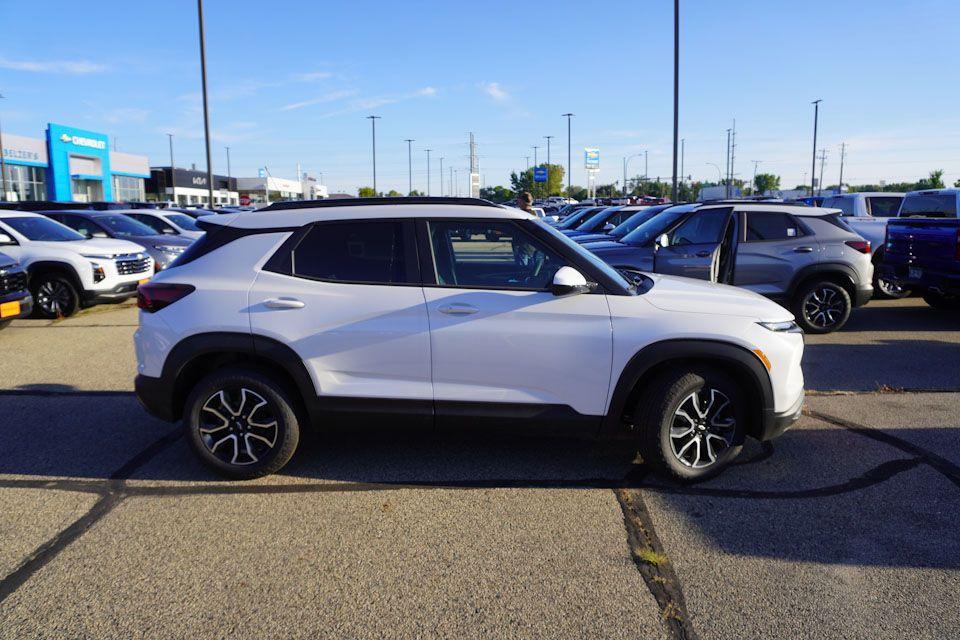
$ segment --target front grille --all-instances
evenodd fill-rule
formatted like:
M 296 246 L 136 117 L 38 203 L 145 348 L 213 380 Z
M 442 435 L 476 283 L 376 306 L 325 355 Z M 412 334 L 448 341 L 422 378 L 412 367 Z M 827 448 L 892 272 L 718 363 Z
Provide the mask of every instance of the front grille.
M 0 268 L 0 296 L 5 295 L 26 289 L 27 285 L 27 275 L 25 271 L 21 271 L 5 272 Z
M 147 272 L 150 267 L 150 262 L 149 258 L 145 256 L 129 255 L 125 255 L 116 257 L 116 266 L 119 275 L 129 275 Z

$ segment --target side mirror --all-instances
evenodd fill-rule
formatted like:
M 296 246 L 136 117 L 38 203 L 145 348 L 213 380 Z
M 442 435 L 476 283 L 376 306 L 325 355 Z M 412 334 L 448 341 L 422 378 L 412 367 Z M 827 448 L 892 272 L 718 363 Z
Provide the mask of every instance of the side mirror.
M 108 234 L 105 232 L 101 230 L 95 230 L 91 233 L 90 233 L 88 237 L 99 238 L 109 238 Z
M 602 229 L 605 233 L 609 233 L 611 231 L 616 228 L 614 224 L 608 222 L 604 224 Z
M 571 294 L 588 293 L 594 289 L 595 285 L 588 283 L 584 276 L 577 270 L 568 266 L 564 266 L 557 271 L 553 279 L 551 287 L 551 292 L 556 296 L 562 296 Z
M 177 235 L 177 231 L 174 229 L 170 227 L 166 227 L 162 229 L 162 234 L 171 235 Z
M 0 245 L 11 245 L 16 244 L 12 238 L 12 237 L 5 233 L 0 233 Z
M 669 236 L 667 234 L 663 234 L 657 238 L 656 243 L 657 247 L 668 247 L 670 244 Z

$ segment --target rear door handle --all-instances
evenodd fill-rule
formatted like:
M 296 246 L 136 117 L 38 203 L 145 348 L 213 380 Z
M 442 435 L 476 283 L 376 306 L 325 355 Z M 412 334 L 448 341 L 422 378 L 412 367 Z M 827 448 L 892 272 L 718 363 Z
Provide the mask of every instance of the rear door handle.
M 438 308 L 438 312 L 449 315 L 469 315 L 477 313 L 479 309 L 471 305 L 463 303 L 454 303 L 449 305 L 445 305 Z
M 798 247 L 794 249 L 794 252 L 799 253 L 809 253 L 813 252 L 813 248 L 808 246 L 801 246 L 803 247 Z
M 298 299 L 286 297 L 270 299 L 264 301 L 265 306 L 272 309 L 299 309 L 304 307 L 305 303 Z

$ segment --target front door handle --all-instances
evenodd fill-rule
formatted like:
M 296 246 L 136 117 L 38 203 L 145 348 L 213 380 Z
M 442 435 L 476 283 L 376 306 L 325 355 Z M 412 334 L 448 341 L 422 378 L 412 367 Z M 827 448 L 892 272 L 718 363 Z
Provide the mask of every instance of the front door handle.
M 269 299 L 264 302 L 265 306 L 272 309 L 299 309 L 304 307 L 305 303 L 303 301 L 293 298 L 284 297 L 280 298 Z
M 707 257 L 712 255 L 712 251 L 703 250 L 696 253 L 697 258 L 698 257 Z
M 471 305 L 463 303 L 454 303 L 449 305 L 445 305 L 438 308 L 438 312 L 449 315 L 469 315 L 477 313 L 479 309 Z
M 809 246 L 801 246 L 803 247 L 798 247 L 794 249 L 794 252 L 799 253 L 811 253 L 813 250 L 813 248 Z

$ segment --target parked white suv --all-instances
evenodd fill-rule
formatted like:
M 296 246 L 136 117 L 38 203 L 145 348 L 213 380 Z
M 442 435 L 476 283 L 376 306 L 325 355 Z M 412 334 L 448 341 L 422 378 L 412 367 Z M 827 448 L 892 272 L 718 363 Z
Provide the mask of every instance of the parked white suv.
M 168 421 L 183 419 L 193 447 L 202 460 L 221 473 L 234 478 L 251 478 L 278 471 L 295 452 L 300 429 L 310 424 L 329 429 L 369 420 L 379 425 L 411 422 L 444 430 L 466 425 L 530 428 L 628 438 L 646 461 L 678 480 L 698 480 L 717 473 L 737 455 L 746 436 L 769 440 L 798 418 L 804 395 L 800 363 L 804 340 L 789 311 L 753 292 L 703 281 L 653 274 L 631 281 L 566 237 L 523 213 L 478 200 L 447 198 L 380 199 L 276 204 L 255 214 L 214 215 L 199 221 L 207 233 L 171 266 L 139 288 L 140 326 L 135 335 L 138 397 L 148 412 Z
M 104 238 L 87 239 L 72 229 L 39 214 L 13 211 L 0 211 L 0 251 L 13 257 L 25 267 L 29 274 L 29 287 L 34 300 L 34 312 L 42 317 L 51 318 L 70 316 L 81 307 L 107 302 L 116 302 L 135 296 L 137 285 L 153 275 L 154 262 L 140 245 L 124 240 Z

